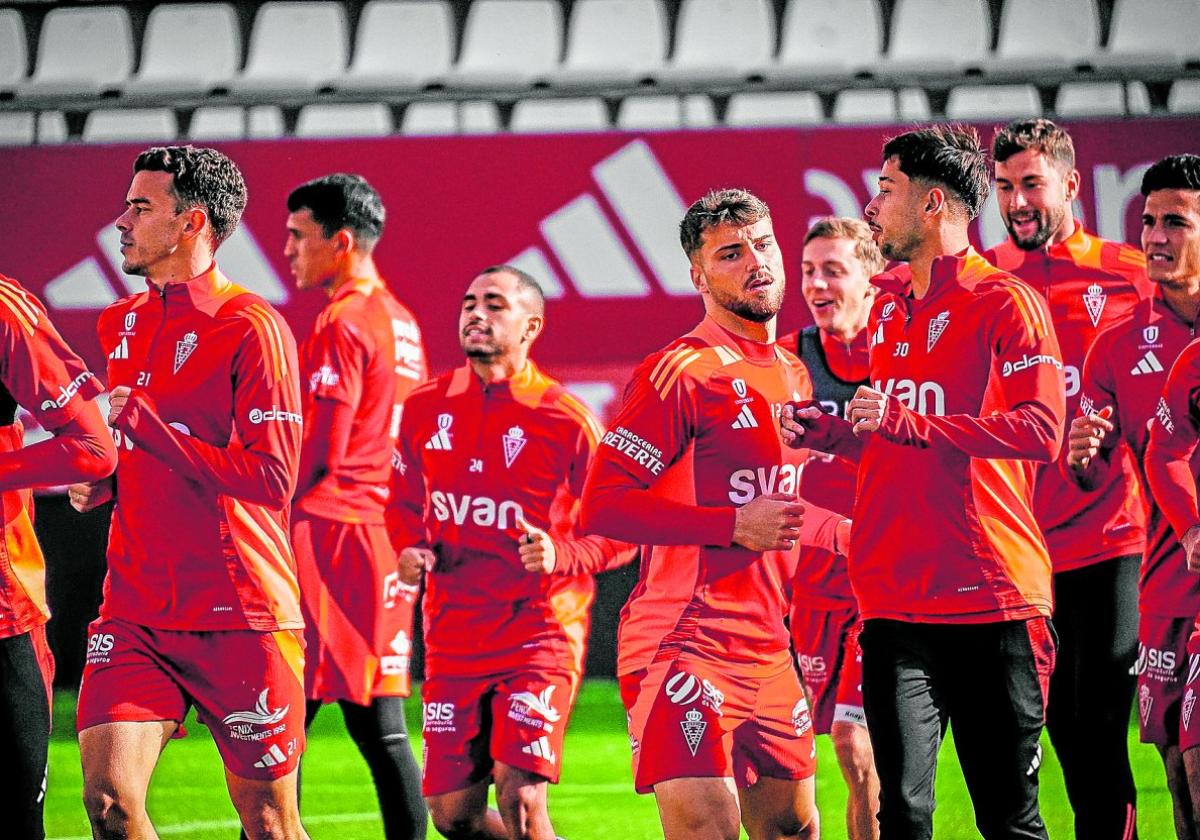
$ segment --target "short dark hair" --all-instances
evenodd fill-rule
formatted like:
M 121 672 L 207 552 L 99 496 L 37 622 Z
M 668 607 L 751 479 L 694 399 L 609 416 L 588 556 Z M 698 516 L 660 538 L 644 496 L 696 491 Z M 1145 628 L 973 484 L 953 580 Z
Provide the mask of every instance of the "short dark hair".
M 990 176 L 985 155 L 981 147 L 978 133 L 974 128 L 958 125 L 935 125 L 907 132 L 889 139 L 883 147 L 882 160 L 897 159 L 900 170 L 912 180 L 945 186 L 964 206 L 971 220 L 977 217 L 990 191 Z
M 242 175 L 236 164 L 228 157 L 215 149 L 187 146 L 151 147 L 138 155 L 133 166 L 133 172 L 145 171 L 166 172 L 172 176 L 172 189 L 177 199 L 176 211 L 181 212 L 198 206 L 208 215 L 214 249 L 227 239 L 237 227 L 247 202 L 247 189 Z
M 1015 155 L 1027 150 L 1032 150 L 1040 153 L 1059 163 L 1069 170 L 1075 168 L 1075 152 L 1072 139 L 1068 132 L 1049 119 L 1037 118 L 1014 121 L 996 132 L 992 146 L 992 154 L 995 162 L 1003 162 Z
M 854 254 L 863 266 L 868 276 L 873 276 L 883 271 L 886 265 L 886 261 L 874 240 L 869 225 L 861 219 L 828 216 L 818 219 L 807 232 L 803 240 L 804 246 L 816 239 L 844 239 L 854 243 Z
M 287 199 L 287 207 L 290 213 L 307 208 L 328 238 L 344 227 L 352 231 L 365 253 L 370 253 L 382 235 L 386 215 L 386 211 L 378 192 L 360 174 L 334 173 L 307 182 L 292 190 Z
M 1152 191 L 1173 189 L 1200 191 L 1200 156 L 1192 154 L 1179 154 L 1163 158 L 1149 167 L 1143 177 L 1141 185 L 1141 195 L 1148 196 Z
M 752 224 L 770 217 L 770 211 L 766 203 L 747 190 L 735 188 L 710 191 L 690 206 L 680 224 L 680 240 L 684 251 L 690 259 L 701 247 L 703 234 L 706 230 L 724 224 L 732 224 L 741 227 Z
M 480 272 L 480 276 L 502 273 L 507 273 L 512 275 L 517 279 L 519 288 L 528 293 L 534 298 L 536 314 L 543 314 L 545 307 L 545 295 L 541 285 L 533 276 L 521 269 L 508 264 L 498 264 L 487 267 Z

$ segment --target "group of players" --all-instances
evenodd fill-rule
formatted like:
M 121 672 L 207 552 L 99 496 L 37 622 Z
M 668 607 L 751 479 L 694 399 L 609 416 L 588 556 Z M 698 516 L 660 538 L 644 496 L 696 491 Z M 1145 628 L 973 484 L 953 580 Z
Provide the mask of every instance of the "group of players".
M 1043 723 L 1061 760 L 1079 838 L 1136 837 L 1135 791 L 1124 739 L 1136 690 L 1142 738 L 1161 750 L 1179 838 L 1200 837 L 1200 723 L 1190 727 L 1200 672 L 1200 639 L 1189 642 L 1200 603 L 1200 523 L 1196 487 L 1200 433 L 1200 344 L 1191 344 L 1200 307 L 1200 156 L 1172 155 L 1145 172 L 1142 251 L 1087 234 L 1071 210 L 1080 187 L 1070 135 L 1048 120 L 1024 120 L 996 131 L 991 172 L 975 132 L 945 125 L 910 131 L 884 145 L 878 191 L 861 220 L 825 218 L 804 236 L 802 291 L 816 324 L 788 337 L 775 336 L 786 280 L 768 206 L 745 190 L 713 191 L 688 208 L 679 230 L 705 314 L 698 326 L 637 366 L 609 428 L 529 358 L 547 317 L 538 281 L 512 266 L 485 267 L 465 290 L 458 323 L 464 365 L 430 380 L 417 321 L 390 293 L 372 258 L 386 216 L 379 196 L 363 178 L 338 173 L 298 186 L 288 198 L 286 255 L 298 286 L 329 298 L 300 349 L 277 311 L 221 274 L 214 257 L 247 203 L 238 167 L 215 149 L 160 147 L 139 154 L 118 226 L 125 272 L 146 277 L 147 290 L 111 305 L 97 322 L 109 392 L 107 426 L 94 401 L 104 388 L 57 334 L 40 302 L 16 282 L 0 276 L 1 491 L 6 551 L 0 605 L 5 754 L 18 757 L 4 812 L 17 837 L 41 838 L 52 666 L 43 628 L 48 616 L 29 488 L 64 483 L 81 512 L 114 500 L 103 605 L 90 630 L 77 714 L 86 808 L 96 838 L 155 838 L 145 800 L 156 761 L 192 706 L 213 735 L 246 837 L 304 838 L 297 797 L 306 729 L 324 703 L 337 702 L 374 779 L 388 838 L 424 837 L 427 813 L 445 837 L 553 840 L 546 786 L 558 779 L 567 722 L 582 676 L 595 573 L 640 558 L 640 578 L 621 616 L 618 671 L 638 792 L 654 792 L 665 838 L 817 838 L 814 734 L 830 733 L 849 789 L 847 824 L 851 839 L 932 837 L 936 756 L 950 723 L 980 832 L 987 838 L 1046 837 L 1036 798 Z M 403 716 L 417 598 L 424 622 L 423 771 L 413 757 Z M 981 256 L 967 239 L 994 177 L 1009 241 Z M 23 449 L 18 404 L 54 436 Z

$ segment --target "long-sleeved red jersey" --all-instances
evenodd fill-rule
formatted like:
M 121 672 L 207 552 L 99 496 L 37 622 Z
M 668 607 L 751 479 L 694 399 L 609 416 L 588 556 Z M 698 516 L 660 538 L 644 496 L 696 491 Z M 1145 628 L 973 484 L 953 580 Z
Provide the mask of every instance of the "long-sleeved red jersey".
M 401 405 L 411 390 L 427 378 L 426 359 L 419 328 L 413 315 L 380 282 L 352 281 L 339 288 L 318 316 L 312 334 L 301 347 L 302 370 L 308 377 L 303 406 L 307 423 L 317 399 L 333 400 L 351 407 L 354 413 L 345 452 L 335 472 L 326 476 L 295 502 L 298 511 L 339 522 L 382 524 L 389 490 L 394 442 L 399 432 Z
M 849 563 L 851 582 L 863 617 L 932 622 L 985 622 L 1050 615 L 1052 601 L 1050 560 L 1031 505 L 1036 461 L 1053 461 L 1063 438 L 1064 408 L 1063 366 L 1045 301 L 1021 281 L 997 269 L 969 247 L 964 253 L 935 259 L 926 296 L 916 300 L 908 287 L 883 291 L 877 298 L 869 321 L 872 387 L 889 395 L 881 429 L 868 435 L 861 453 Z
M 133 392 L 115 424 L 119 455 L 117 495 L 108 547 L 108 567 L 101 616 L 163 629 L 199 631 L 242 629 L 266 630 L 295 629 L 302 626 L 294 560 L 288 536 L 288 507 L 296 481 L 302 424 L 296 349 L 290 329 L 278 313 L 257 296 L 231 283 L 215 266 L 187 282 L 148 290 L 118 301 L 103 312 L 97 326 L 101 346 L 107 355 L 109 387 L 130 386 Z
M 1154 501 L 1165 516 L 1178 540 L 1194 525 L 1200 524 L 1200 512 L 1197 507 L 1197 475 L 1195 466 L 1200 435 L 1200 340 L 1194 340 L 1186 346 L 1172 366 L 1150 425 L 1149 439 L 1144 464 Z
M 1175 314 L 1158 294 L 1139 303 L 1129 317 L 1100 334 L 1088 353 L 1083 372 L 1079 414 L 1088 414 L 1112 405 L 1115 431 L 1104 443 L 1105 449 L 1113 449 L 1119 440 L 1125 444 L 1106 458 L 1095 458 L 1088 472 L 1101 477 L 1098 486 L 1105 488 L 1104 471 L 1139 470 L 1134 464 L 1144 463 L 1152 423 L 1172 364 L 1194 337 L 1194 327 Z M 1140 614 L 1170 618 L 1193 618 L 1200 610 L 1200 576 L 1188 572 L 1180 544 L 1159 507 L 1139 480 L 1131 490 L 1148 507 L 1146 544 L 1140 571 L 1139 608 Z M 1200 450 L 1189 459 L 1193 476 L 1200 467 Z
M 621 408 L 605 436 L 584 493 L 583 519 L 585 530 L 645 544 L 639 581 L 624 609 L 619 634 L 618 674 L 630 674 L 656 662 L 684 656 L 711 661 L 728 674 L 772 674 L 789 663 L 789 635 L 785 624 L 797 562 L 797 550 L 757 552 L 731 544 L 737 508 L 764 494 L 796 495 L 808 449 L 792 450 L 782 443 L 778 419 L 785 402 L 811 398 L 810 377 L 800 360 L 774 343 L 763 344 L 734 335 L 707 317 L 690 333 L 648 357 L 633 373 Z M 832 548 L 834 529 L 842 517 L 811 506 L 805 514 L 805 529 L 824 532 L 823 544 Z
M 1079 404 L 1081 370 L 1089 348 L 1100 332 L 1124 319 L 1139 301 L 1152 295 L 1153 287 L 1146 275 L 1144 253 L 1131 246 L 1094 237 L 1077 222 L 1071 237 L 1046 249 L 1025 252 L 1007 240 L 985 256 L 995 265 L 1024 281 L 1046 299 L 1061 349 L 1066 380 L 1067 417 L 1074 417 Z M 1055 572 L 1070 570 L 1120 556 L 1142 553 L 1145 540 L 1144 513 L 1136 492 L 1137 472 L 1132 465 L 1106 472 L 1103 486 L 1085 494 L 1064 476 L 1061 469 L 1066 447 L 1058 465 L 1049 464 L 1039 469 L 1035 495 L 1035 512 L 1044 533 Z
M 415 389 L 404 403 L 389 524 L 396 546 L 423 545 L 435 551 L 437 562 L 425 580 L 423 608 L 427 675 L 461 678 L 495 675 L 526 667 L 582 671 L 594 584 L 592 574 L 632 560 L 634 547 L 601 537 L 580 537 L 576 532 L 578 505 L 586 471 L 603 432 L 589 410 L 531 362 L 510 379 L 484 384 L 467 364 Z M 557 548 L 557 566 L 551 575 L 525 571 L 518 554 L 523 521 L 548 533 Z
M 17 407 L 22 405 L 47 430 L 56 430 L 77 416 L 86 402 L 96 397 L 104 389 L 78 356 L 67 345 L 49 320 L 43 304 L 15 281 L 0 274 L 0 452 L 15 452 L 23 446 L 23 426 L 15 419 Z M 0 537 L 3 541 L 3 559 L 0 563 L 0 639 L 20 634 L 46 623 L 50 614 L 46 600 L 44 559 L 33 529 L 33 496 L 27 488 L 0 491 Z

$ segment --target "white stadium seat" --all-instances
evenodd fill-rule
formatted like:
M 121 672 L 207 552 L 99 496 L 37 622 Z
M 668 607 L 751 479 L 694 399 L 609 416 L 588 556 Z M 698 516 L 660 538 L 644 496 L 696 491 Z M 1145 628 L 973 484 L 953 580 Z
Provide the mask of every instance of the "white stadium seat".
M 331 104 L 310 104 L 300 108 L 295 133 L 299 137 L 365 137 L 386 136 L 394 131 L 394 119 L 388 106 L 382 103 Z
M 201 106 L 194 110 L 187 133 L 189 138 L 195 140 L 223 140 L 242 139 L 246 134 L 246 113 L 244 108 L 237 106 Z
M 126 94 L 206 93 L 215 88 L 227 86 L 236 75 L 241 61 L 242 43 L 237 16 L 233 6 L 226 3 L 159 4 L 150 13 L 143 45 L 142 58 L 138 72 L 125 86 Z
M 457 64 L 447 78 L 448 83 L 464 87 L 503 87 L 529 85 L 551 77 L 560 62 L 563 39 L 562 9 L 556 0 L 476 0 L 470 6 L 464 30 L 462 51 Z
M 167 142 L 175 140 L 178 134 L 178 124 L 174 112 L 168 108 L 150 108 L 146 109 L 97 109 L 88 113 L 81 138 L 86 142 L 96 143 L 141 141 L 150 142 L 158 141 Z
M 32 112 L 0 111 L 0 146 L 25 145 L 33 145 L 36 135 L 36 115 Z
M 118 88 L 128 79 L 134 65 L 134 49 L 131 23 L 126 9 L 119 6 L 89 6 L 81 7 L 52 8 L 46 15 L 42 24 L 35 72 L 28 81 L 17 87 L 22 94 L 39 96 L 58 95 L 96 95 L 103 91 Z
M 1008 120 L 1026 117 L 1034 117 L 1042 115 L 1042 105 L 1036 89 L 1033 85 L 971 85 L 951 88 L 946 107 L 946 116 L 951 119 L 976 120 L 1003 119 Z
M 402 134 L 429 136 L 457 134 L 459 130 L 459 116 L 457 103 L 446 101 L 417 101 L 407 105 L 401 119 L 400 130 Z
M 246 67 L 233 84 L 234 90 L 260 92 L 311 92 L 343 73 L 346 68 L 349 49 L 345 10 L 341 2 L 296 2 L 292 0 L 274 0 L 261 5 L 255 19 Z
M 878 64 L 883 48 L 883 25 L 881 12 L 877 0 L 791 0 L 784 11 L 780 53 L 770 72 L 771 77 L 802 76 L 818 76 L 871 70 Z
M 453 56 L 455 29 L 452 11 L 447 0 L 372 0 L 365 5 L 359 20 L 355 51 L 349 70 L 333 83 L 339 88 L 351 90 L 418 89 L 438 80 L 450 70 Z
M 659 74 L 664 79 L 691 80 L 719 80 L 738 81 L 751 75 L 765 73 L 772 60 L 776 41 L 775 21 L 773 8 L 769 0 L 683 0 L 677 24 L 674 51 L 669 66 Z
M 1169 93 L 1167 103 L 1168 110 L 1172 113 L 1200 113 L 1200 79 L 1182 79 L 1174 82 Z
M 1115 0 L 1107 47 L 1099 62 L 1108 65 L 1137 64 L 1160 65 L 1200 59 L 1200 0 Z
M 53 110 L 39 112 L 37 119 L 37 143 L 42 144 L 57 144 L 66 142 L 69 138 L 69 132 L 64 112 Z
M 897 0 L 891 23 L 891 40 L 887 55 L 887 63 L 899 67 L 912 67 L 925 70 L 944 69 L 959 69 L 983 64 L 990 44 L 989 12 L 985 0 Z
M 616 125 L 622 129 L 640 131 L 711 127 L 717 123 L 713 101 L 702 93 L 684 96 L 662 95 L 637 95 L 625 97 L 618 106 Z
M 839 92 L 834 104 L 832 116 L 833 121 L 841 123 L 858 123 L 885 124 L 900 121 L 908 122 L 931 119 L 931 111 L 927 95 L 922 88 L 906 88 L 899 91 L 887 89 L 850 89 Z
M 285 121 L 281 110 L 278 106 L 270 105 L 257 105 L 249 108 L 247 112 L 246 129 L 247 137 L 258 139 L 275 139 L 285 135 Z
M 460 132 L 466 134 L 486 134 L 497 133 L 502 129 L 499 111 L 495 102 L 488 100 L 468 101 L 460 103 L 459 110 Z
M 1060 117 L 1116 116 L 1146 114 L 1150 111 L 1149 95 L 1146 86 L 1140 82 L 1071 82 L 1060 84 L 1054 110 Z
M 989 64 L 989 68 L 1008 70 L 1066 69 L 1093 61 L 1099 51 L 1099 16 L 1095 0 L 1006 0 L 1002 6 L 998 40 L 995 57 Z
M 551 133 L 607 130 L 610 126 L 605 102 L 599 97 L 580 97 L 559 99 L 531 99 L 518 101 L 514 106 L 509 128 L 516 133 Z
M 26 31 L 21 13 L 15 9 L 0 9 L 0 90 L 12 90 L 26 77 L 28 60 Z
M 665 64 L 669 32 L 666 12 L 661 0 L 577 0 L 572 8 L 568 29 L 566 54 L 561 67 L 554 73 L 554 84 L 593 83 L 613 82 L 629 84 L 657 73 Z
M 783 126 L 813 124 L 823 122 L 823 114 L 820 100 L 816 93 L 809 91 L 789 91 L 785 92 L 739 93 L 730 97 L 725 116 L 725 124 L 735 126 Z

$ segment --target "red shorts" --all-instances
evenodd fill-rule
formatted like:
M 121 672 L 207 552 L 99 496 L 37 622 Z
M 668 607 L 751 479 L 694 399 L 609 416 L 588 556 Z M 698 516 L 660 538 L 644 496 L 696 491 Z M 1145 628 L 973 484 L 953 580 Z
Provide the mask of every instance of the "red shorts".
M 791 635 L 804 685 L 811 692 L 813 720 L 816 734 L 829 734 L 833 722 L 845 722 L 866 726 L 862 694 L 862 657 L 858 639 L 861 627 L 856 606 L 836 611 L 794 608 L 791 614 Z
M 196 706 L 198 719 L 209 728 L 227 769 L 238 777 L 271 781 L 295 770 L 305 747 L 303 679 L 303 641 L 301 631 L 260 632 L 251 630 L 194 632 L 155 629 L 116 619 L 98 619 L 89 626 L 89 639 L 77 710 L 78 730 L 106 723 L 126 721 L 183 721 L 191 704 Z
M 410 692 L 410 662 L 414 607 L 419 589 L 400 583 L 396 557 L 384 525 L 343 523 L 315 517 L 296 516 L 291 531 L 301 593 L 306 645 L 305 694 L 310 699 L 326 701 L 346 700 L 364 706 L 379 696 L 408 696 Z
M 648 668 L 619 677 L 622 700 L 626 706 L 636 791 L 649 794 L 659 782 L 686 777 L 733 777 L 739 787 L 751 786 L 761 777 L 794 780 L 814 776 L 816 760 L 814 734 L 807 701 L 794 669 L 790 665 L 772 676 L 731 679 L 724 670 L 706 663 L 679 660 L 656 662 Z
M 1160 745 L 1179 745 L 1182 728 L 1181 711 L 1188 660 L 1187 646 L 1193 623 L 1191 619 L 1141 616 L 1138 633 L 1139 645 L 1136 666 L 1140 738 L 1142 742 Z
M 428 678 L 422 686 L 424 755 L 422 788 L 425 796 L 434 796 L 467 788 L 491 776 L 495 761 L 536 774 L 557 784 L 565 731 L 579 681 L 576 675 L 563 671 L 534 670 L 484 679 Z
M 1200 714 L 1195 714 L 1197 698 L 1200 693 L 1200 618 L 1198 618 L 1187 641 L 1187 670 L 1184 679 L 1182 699 L 1180 703 L 1179 738 L 1179 748 L 1184 751 L 1200 746 Z

